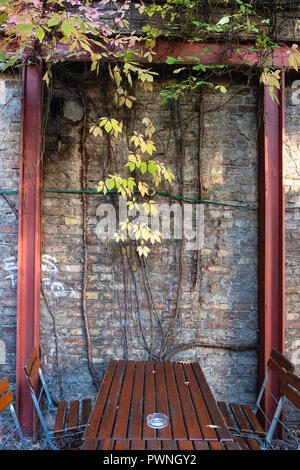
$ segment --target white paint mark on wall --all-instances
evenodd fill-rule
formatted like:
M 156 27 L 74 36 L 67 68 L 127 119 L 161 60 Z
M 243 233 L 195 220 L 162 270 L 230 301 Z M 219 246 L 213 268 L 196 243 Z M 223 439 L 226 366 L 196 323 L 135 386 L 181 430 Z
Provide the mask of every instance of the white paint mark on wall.
M 3 260 L 4 262 L 4 270 L 10 273 L 4 279 L 10 279 L 12 288 L 17 287 L 17 271 L 18 269 L 17 264 L 17 260 L 15 256 L 11 256 Z M 62 283 L 58 281 L 52 281 L 51 277 L 43 277 L 43 281 L 44 285 L 49 286 L 52 294 L 57 298 L 67 297 L 67 293 Z M 48 274 L 52 275 L 58 273 L 57 262 L 56 258 L 50 255 L 44 254 L 42 256 L 42 273 L 47 275 Z
M 0 364 L 6 364 L 6 347 L 4 341 L 0 340 Z
M 43 255 L 42 256 L 42 272 L 49 273 L 54 273 L 58 272 L 58 270 L 56 266 L 57 261 L 56 258 L 50 255 L 45 254 Z
M 291 360 L 292 362 L 295 366 L 299 366 L 300 364 L 300 339 L 297 339 L 292 341 L 292 349 L 294 350 L 292 354 Z
M 6 92 L 5 81 L 2 79 L 0 79 L 0 105 L 5 105 L 6 103 Z
M 16 257 L 12 256 L 3 260 L 4 262 L 4 270 L 9 272 L 9 274 L 4 278 L 6 279 L 10 279 L 11 281 L 12 288 L 15 288 L 17 284 L 17 262 Z

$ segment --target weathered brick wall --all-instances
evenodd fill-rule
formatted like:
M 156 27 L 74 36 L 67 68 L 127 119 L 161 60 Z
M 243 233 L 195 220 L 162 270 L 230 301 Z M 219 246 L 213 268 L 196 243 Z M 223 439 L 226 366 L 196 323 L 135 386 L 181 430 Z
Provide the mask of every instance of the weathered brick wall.
M 16 327 L 17 259 L 17 238 L 18 228 L 16 215 L 4 198 L 0 195 L 0 252 L 1 256 L 0 273 L 0 380 L 6 376 L 14 393 L 15 388 L 15 365 L 16 343 Z M 19 145 L 20 123 L 20 85 L 18 76 L 7 74 L 0 74 L 0 190 L 18 190 L 19 180 Z M 18 195 L 5 194 L 6 198 L 16 207 L 18 202 Z M 2 418 L 6 424 L 7 416 Z
M 180 241 L 165 241 L 152 249 L 147 261 L 147 271 L 143 270 L 133 247 L 128 246 L 126 250 L 114 242 L 106 243 L 100 241 L 95 232 L 98 220 L 96 210 L 100 203 L 113 201 L 114 196 L 90 196 L 88 214 L 88 270 L 87 309 L 92 348 L 93 366 L 99 378 L 109 358 L 147 359 L 147 354 L 137 336 L 139 317 L 147 340 L 150 345 L 150 324 L 149 299 L 143 276 L 148 275 L 153 298 L 154 352 L 157 352 L 160 342 L 160 330 L 155 316 L 157 312 L 165 331 L 175 313 L 179 271 Z M 255 343 L 257 335 L 257 211 L 213 205 L 204 205 L 204 245 L 201 251 L 201 288 L 194 290 L 196 266 L 193 251 L 183 251 L 183 267 L 180 323 L 176 327 L 173 347 L 202 342 L 219 345 L 225 343 L 234 345 Z M 52 316 L 42 298 L 41 319 L 41 342 L 47 373 L 52 379 L 53 392 L 59 394 L 56 372 L 57 365 L 62 376 L 64 393 L 73 395 L 95 393 L 88 370 L 85 332 L 81 308 L 83 264 L 82 227 L 82 197 L 76 194 L 43 193 L 42 249 L 44 264 L 44 286 Z M 203 100 L 203 138 L 201 154 L 202 198 L 223 202 L 233 202 L 253 205 L 257 204 L 257 150 L 256 146 L 257 106 L 255 88 L 242 89 L 237 86 L 230 89 L 227 95 L 205 92 Z M 81 169 L 80 136 L 82 121 L 72 122 L 75 111 L 69 112 L 65 101 L 78 101 L 78 95 L 63 83 L 56 81 L 53 90 L 56 106 L 48 121 L 46 151 L 44 159 L 43 189 L 77 190 L 81 188 Z M 172 356 L 173 360 L 199 360 L 218 398 L 254 401 L 256 389 L 256 351 L 236 352 L 215 348 L 193 348 Z M 139 97 L 134 111 L 126 113 L 132 128 L 142 131 L 141 120 L 146 111 L 156 127 L 154 137 L 158 151 L 156 157 L 174 170 L 178 179 L 174 186 L 161 189 L 177 195 L 180 191 L 180 163 L 182 159 L 178 137 L 179 124 L 175 135 L 172 115 L 169 106 L 161 104 L 159 93 L 162 85 L 158 81 L 153 94 L 145 95 L 138 91 Z M 185 148 L 184 181 L 184 195 L 190 197 L 200 197 L 197 185 L 200 99 L 198 93 L 181 100 L 180 110 Z M 87 138 L 86 147 L 90 160 L 88 175 L 88 189 L 95 190 L 99 179 L 126 161 L 128 149 L 124 131 L 123 141 L 112 146 L 110 157 L 105 139 Z M 107 114 L 102 81 L 93 79 L 86 84 L 85 90 L 88 100 L 88 122 Z M 55 360 L 54 315 L 58 337 L 58 365 Z M 156 201 L 163 203 L 177 202 L 156 196 Z
M 300 283 L 299 279 L 300 273 L 300 209 L 292 209 L 288 210 L 289 207 L 300 207 L 300 132 L 299 125 L 300 111 L 299 88 L 299 82 L 287 87 L 286 104 L 286 139 L 284 157 L 284 169 L 286 200 L 286 278 L 286 355 L 293 361 L 296 366 L 296 372 L 299 376 L 300 370 Z M 288 418 L 295 420 L 299 423 L 300 413 L 294 413 L 291 406 Z
M 183 291 L 181 301 L 181 325 L 176 330 L 174 347 L 193 342 L 225 343 L 236 344 L 255 342 L 257 333 L 257 211 L 210 205 L 204 205 L 204 245 L 201 251 L 201 289 L 194 291 L 196 264 L 193 252 L 183 252 Z M 82 202 L 80 194 L 61 194 L 43 192 L 42 207 L 43 216 L 42 261 L 44 291 L 51 313 L 41 295 L 41 344 L 46 374 L 50 381 L 52 392 L 59 398 L 58 366 L 64 397 L 95 394 L 88 368 L 86 343 L 82 309 L 82 274 L 83 270 L 82 223 Z M 92 346 L 93 366 L 99 379 L 109 359 L 125 357 L 126 349 L 130 358 L 148 358 L 136 335 L 139 311 L 146 337 L 149 342 L 149 303 L 140 262 L 133 248 L 127 248 L 127 254 L 115 243 L 101 243 L 95 233 L 99 218 L 95 215 L 98 204 L 114 200 L 113 196 L 104 197 L 91 195 L 88 199 L 88 269 L 87 309 Z M 205 92 L 203 99 L 203 139 L 201 147 L 201 167 L 202 197 L 211 200 L 257 204 L 256 94 L 255 87 L 244 90 L 234 86 L 226 95 Z M 59 189 L 78 190 L 81 186 L 80 132 L 83 121 L 73 122 L 74 116 L 82 117 L 77 93 L 64 83 L 56 81 L 52 96 L 64 99 L 65 109 L 60 110 L 60 100 L 52 107 L 48 123 L 43 175 L 43 189 Z M 256 351 L 236 352 L 215 348 L 193 348 L 171 356 L 173 360 L 199 360 L 218 398 L 251 402 L 255 400 L 257 363 Z M 1 375 L 7 376 L 14 391 L 15 373 L 17 224 L 16 216 L 1 195 L 1 270 L 0 367 Z M 0 80 L 1 131 L 1 189 L 13 190 L 18 188 L 20 110 L 18 77 L 6 74 Z M 299 210 L 286 212 L 286 290 L 286 354 L 296 365 L 299 374 L 299 256 Z M 156 309 L 165 328 L 174 312 L 178 280 L 179 241 L 164 242 L 153 248 L 147 262 L 149 280 Z M 162 105 L 158 92 L 162 85 L 157 83 L 154 94 L 139 99 L 135 122 L 139 123 L 146 109 L 156 128 L 157 158 L 173 167 L 180 182 L 180 150 L 174 134 L 170 109 Z M 185 145 L 185 196 L 199 197 L 198 178 L 199 96 L 195 94 L 181 101 L 181 117 L 183 122 Z M 300 206 L 299 189 L 299 106 L 292 103 L 291 97 L 294 90 L 288 87 L 286 109 L 285 179 L 287 204 Z M 89 157 L 88 189 L 94 190 L 99 179 L 126 160 L 127 143 L 116 148 L 110 161 L 105 143 L 88 135 L 86 146 Z M 89 120 L 106 114 L 101 79 L 86 83 Z M 164 189 L 174 194 L 179 194 L 178 181 L 173 187 Z M 122 330 L 126 317 L 127 324 L 127 350 Z M 287 416 L 290 421 L 297 420 L 298 416 L 290 410 Z M 17 206 L 18 195 L 8 195 L 11 202 Z M 168 199 L 155 196 L 158 202 L 169 203 Z M 56 354 L 55 329 L 58 340 L 58 358 Z M 154 321 L 156 337 L 160 331 Z

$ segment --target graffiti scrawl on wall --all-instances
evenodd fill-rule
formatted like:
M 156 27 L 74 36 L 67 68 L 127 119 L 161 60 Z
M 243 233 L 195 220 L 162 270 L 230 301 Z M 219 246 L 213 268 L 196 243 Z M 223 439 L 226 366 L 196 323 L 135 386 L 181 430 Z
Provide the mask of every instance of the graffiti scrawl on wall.
M 61 282 L 54 280 L 55 275 L 59 274 L 59 270 L 57 266 L 57 262 L 56 258 L 50 255 L 44 254 L 42 256 L 42 262 L 43 284 L 49 288 L 54 296 L 57 298 L 67 297 L 67 293 L 64 286 Z M 8 273 L 5 279 L 11 280 L 11 287 L 16 289 L 17 285 L 17 260 L 16 256 L 12 256 L 3 260 L 4 262 L 4 270 Z

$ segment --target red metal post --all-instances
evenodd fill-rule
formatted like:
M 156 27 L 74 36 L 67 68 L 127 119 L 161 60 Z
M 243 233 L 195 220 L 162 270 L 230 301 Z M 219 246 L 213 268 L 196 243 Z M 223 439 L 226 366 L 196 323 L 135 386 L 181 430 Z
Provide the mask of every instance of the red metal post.
M 24 374 L 23 367 L 27 357 L 33 346 L 38 347 L 39 343 L 40 288 L 40 218 L 41 154 L 41 81 L 39 69 L 33 65 L 23 67 L 22 78 L 22 107 L 20 153 L 19 213 L 18 232 L 18 279 L 17 312 L 17 340 L 16 363 L 16 390 L 17 412 L 24 435 L 29 436 L 34 436 L 36 431 L 36 420 L 33 405 Z
M 281 88 L 277 95 L 279 102 L 271 99 L 268 86 L 264 86 L 263 107 L 263 120 L 261 128 L 260 182 L 259 221 L 259 333 L 259 370 L 258 377 L 260 386 L 266 371 L 266 366 L 272 347 L 283 353 L 285 348 L 285 209 L 285 196 L 283 180 L 283 145 L 285 130 L 285 80 L 284 71 L 282 71 L 282 81 Z M 274 402 L 270 396 L 266 396 L 263 406 L 268 417 L 273 416 L 274 412 Z M 279 383 L 275 378 L 270 386 L 275 395 L 279 393 Z

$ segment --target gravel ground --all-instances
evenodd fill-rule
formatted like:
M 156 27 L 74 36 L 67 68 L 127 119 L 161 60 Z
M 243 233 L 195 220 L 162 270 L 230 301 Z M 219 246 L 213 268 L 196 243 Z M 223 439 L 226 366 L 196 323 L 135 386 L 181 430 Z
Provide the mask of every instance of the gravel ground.
M 295 450 L 295 444 L 287 441 L 275 440 L 272 443 L 272 447 L 270 450 L 280 451 L 287 450 Z M 4 450 L 11 450 L 15 451 L 19 450 L 23 450 L 22 446 L 20 442 L 13 438 L 12 438 L 6 446 Z M 34 442 L 31 438 L 25 438 L 28 448 L 28 450 L 34 451 L 35 450 L 40 450 L 41 446 L 41 441 Z M 73 450 L 78 449 L 78 444 L 76 445 L 64 442 L 61 439 L 61 450 Z
M 72 441 L 69 437 L 69 439 L 61 439 L 56 441 L 56 445 L 60 447 L 63 450 L 78 449 L 82 440 L 73 438 Z M 3 450 L 24 450 L 20 441 L 13 435 L 7 442 Z M 31 438 L 25 438 L 28 449 L 32 451 L 36 450 L 40 450 L 43 442 L 43 440 L 39 440 L 35 441 Z M 0 427 L 0 446 L 1 443 L 9 433 L 9 429 L 3 428 L 5 427 Z

